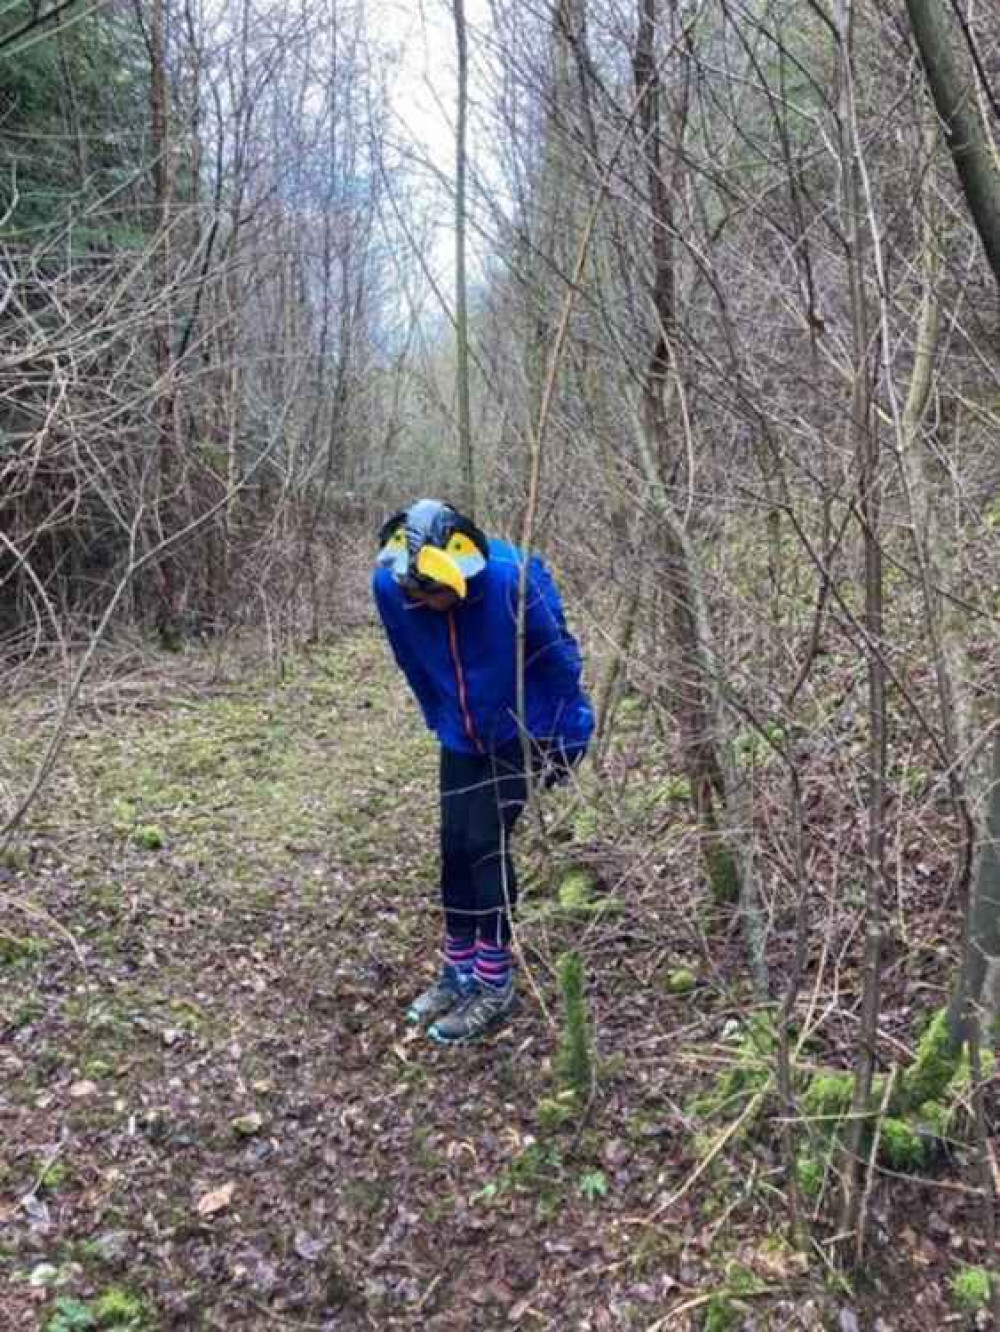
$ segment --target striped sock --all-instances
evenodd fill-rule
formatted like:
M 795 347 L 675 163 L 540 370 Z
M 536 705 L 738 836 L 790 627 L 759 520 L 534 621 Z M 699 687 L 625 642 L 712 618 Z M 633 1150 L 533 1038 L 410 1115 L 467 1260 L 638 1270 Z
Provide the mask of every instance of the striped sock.
M 512 959 L 510 947 L 492 945 L 480 940 L 476 951 L 475 962 L 475 979 L 481 983 L 499 989 L 505 988 L 509 984 L 512 974 Z
M 463 983 L 471 981 L 473 976 L 476 958 L 476 942 L 473 936 L 463 938 L 450 935 L 446 933 L 443 948 L 444 961 L 454 967 Z

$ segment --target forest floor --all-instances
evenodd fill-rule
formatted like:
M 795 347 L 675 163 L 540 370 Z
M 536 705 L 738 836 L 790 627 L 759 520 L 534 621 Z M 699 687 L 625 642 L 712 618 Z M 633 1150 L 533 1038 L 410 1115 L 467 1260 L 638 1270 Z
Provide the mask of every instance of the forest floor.
M 557 1329 L 827 1329 L 881 1332 L 991 1326 L 955 1305 L 950 1284 L 961 1265 L 985 1261 L 972 1167 L 960 1148 L 911 1176 L 876 1171 L 867 1203 L 869 1253 L 861 1273 L 840 1273 L 831 1176 L 812 1181 L 808 1238 L 791 1244 L 769 1053 L 748 1047 L 750 993 L 737 929 L 707 907 L 686 811 L 665 764 L 653 773 L 636 758 L 642 706 L 626 707 L 603 783 L 546 798 L 547 838 L 532 813 L 523 822 L 522 1005 L 516 1020 L 481 1047 L 441 1050 L 403 1023 L 404 1007 L 437 965 L 435 753 L 372 625 L 358 624 L 334 644 L 285 661 L 282 679 L 249 655 L 210 649 L 95 678 L 72 721 L 65 755 L 0 870 L 0 1328 L 5 1332 L 98 1328 Z M 562 1023 L 556 960 L 570 947 L 584 956 L 595 1056 L 594 1088 L 583 1113 L 563 1113 L 556 1056 Z M 807 982 L 811 1011 L 824 1014 L 802 1063 L 847 1065 L 852 983 L 845 969 L 834 994 Z M 41 692 L 6 705 L 4 781 L 23 782 L 38 754 L 38 724 L 54 706 Z M 557 889 L 570 865 L 586 864 L 602 885 L 583 897 Z M 932 970 L 925 988 L 940 1003 L 944 979 Z

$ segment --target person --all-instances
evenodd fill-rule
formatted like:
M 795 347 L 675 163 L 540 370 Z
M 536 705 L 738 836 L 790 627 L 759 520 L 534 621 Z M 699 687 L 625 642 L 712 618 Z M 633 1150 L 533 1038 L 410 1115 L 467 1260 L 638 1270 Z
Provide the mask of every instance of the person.
M 518 610 L 523 553 L 509 542 L 487 537 L 471 520 L 443 501 L 423 498 L 390 517 L 382 526 L 371 589 L 393 654 L 440 745 L 440 890 L 444 921 L 442 956 L 436 981 L 410 1004 L 407 1017 L 440 1044 L 462 1044 L 478 1040 L 506 1020 L 516 1004 L 511 944 L 517 887 L 509 840 L 530 791 L 524 753 L 527 747 L 532 773 L 544 786 L 559 782 L 585 753 L 594 725 L 593 710 L 581 683 L 582 665 L 579 647 L 567 628 L 558 589 L 540 557 L 528 559 L 525 607 L 523 722 L 518 713 L 517 660 Z

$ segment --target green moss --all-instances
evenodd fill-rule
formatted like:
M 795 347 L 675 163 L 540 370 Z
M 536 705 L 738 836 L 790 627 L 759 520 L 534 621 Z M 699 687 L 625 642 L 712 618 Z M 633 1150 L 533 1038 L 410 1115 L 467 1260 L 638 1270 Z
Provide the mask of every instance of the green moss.
M 112 1330 L 117 1329 L 127 1332 L 141 1332 L 146 1323 L 147 1314 L 142 1300 L 121 1287 L 111 1286 L 96 1299 L 86 1304 L 78 1299 L 62 1298 L 56 1301 L 52 1316 L 46 1324 L 46 1332 L 88 1332 L 92 1329 Z
M 882 1122 L 879 1143 L 879 1156 L 890 1168 L 902 1172 L 909 1172 L 917 1170 L 925 1163 L 927 1150 L 925 1141 L 910 1122 L 904 1119 L 895 1117 L 888 1117 Z
M 953 1114 L 951 1109 L 945 1104 L 935 1101 L 929 1101 L 924 1103 L 914 1112 L 912 1117 L 917 1126 L 927 1134 L 939 1140 L 945 1140 L 951 1135 Z
M 986 1308 L 990 1302 L 991 1290 L 991 1281 L 989 1273 L 981 1267 L 963 1266 L 949 1279 L 949 1288 L 953 1302 L 963 1313 L 974 1314 Z
M 49 1194 L 56 1193 L 71 1183 L 73 1177 L 71 1168 L 65 1162 L 55 1161 L 42 1166 L 38 1184 L 39 1190 Z
M 959 1070 L 961 1051 L 952 1044 L 949 1034 L 946 1009 L 940 1009 L 932 1018 L 923 1036 L 918 1043 L 914 1062 L 903 1075 L 898 1109 L 911 1109 L 930 1101 L 940 1101 Z
M 559 970 L 560 983 L 563 1005 L 563 1023 L 556 1063 L 558 1077 L 563 1090 L 574 1094 L 582 1104 L 589 1093 L 592 1079 L 592 1065 L 589 1028 L 584 991 L 584 975 L 582 961 L 578 953 L 570 952 L 562 958 Z
M 796 1180 L 799 1189 L 803 1196 L 812 1201 L 816 1200 L 822 1195 L 826 1174 L 826 1164 L 824 1160 L 805 1154 L 800 1154 L 796 1159 L 795 1168 Z
M 545 1098 L 539 1102 L 537 1115 L 539 1128 L 542 1132 L 553 1133 L 575 1120 L 578 1112 L 576 1093 L 571 1090 L 561 1092 L 558 1096 Z
M 747 1306 L 739 1299 L 741 1295 L 753 1294 L 760 1289 L 760 1284 L 753 1272 L 736 1262 L 730 1262 L 726 1270 L 726 1288 L 712 1296 L 706 1308 L 704 1332 L 730 1332 L 734 1329 L 741 1327 L 747 1315 Z
M 592 840 L 597 836 L 600 826 L 598 811 L 592 807 L 586 807 L 576 812 L 572 820 L 572 833 L 574 840 L 583 842 Z
M 741 1326 L 744 1316 L 744 1310 L 733 1302 L 727 1295 L 719 1293 L 712 1296 L 706 1308 L 704 1327 L 704 1332 L 731 1332 Z
M 692 787 L 689 779 L 682 775 L 673 775 L 663 780 L 655 783 L 651 786 L 651 794 L 657 805 L 667 802 L 690 802 L 692 794 Z
M 684 968 L 676 968 L 668 972 L 666 979 L 666 988 L 668 993 L 675 995 L 685 995 L 691 993 L 696 988 L 697 978 L 691 970 Z
M 137 826 L 132 834 L 132 840 L 137 846 L 147 850 L 156 850 L 163 847 L 165 840 L 163 832 L 157 825 L 149 824 Z
M 558 897 L 560 907 L 568 911 L 583 910 L 590 905 L 593 891 L 596 884 L 596 877 L 593 872 L 585 867 L 574 867 L 565 874 L 559 884 Z
M 810 1118 L 830 1120 L 840 1119 L 850 1111 L 853 1094 L 853 1077 L 849 1072 L 819 1073 L 810 1082 L 802 1098 L 803 1109 Z
M 70 1297 L 60 1297 L 55 1303 L 52 1314 L 45 1324 L 45 1332 L 90 1332 L 98 1326 L 95 1316 L 89 1304 Z
M 108 1327 L 128 1327 L 138 1323 L 146 1316 L 142 1300 L 121 1287 L 112 1286 L 100 1295 L 95 1303 L 95 1311 L 100 1322 Z

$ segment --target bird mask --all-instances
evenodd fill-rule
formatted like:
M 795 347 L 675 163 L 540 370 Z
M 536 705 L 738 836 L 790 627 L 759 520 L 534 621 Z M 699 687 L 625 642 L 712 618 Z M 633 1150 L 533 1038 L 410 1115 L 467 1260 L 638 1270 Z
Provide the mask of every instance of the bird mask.
M 398 583 L 410 590 L 452 589 L 463 600 L 467 594 L 469 581 L 485 569 L 488 557 L 487 539 L 476 525 L 449 505 L 438 500 L 422 499 L 388 519 L 380 530 L 377 564 L 390 570 Z

